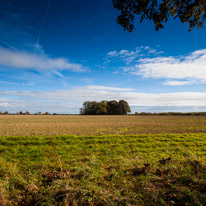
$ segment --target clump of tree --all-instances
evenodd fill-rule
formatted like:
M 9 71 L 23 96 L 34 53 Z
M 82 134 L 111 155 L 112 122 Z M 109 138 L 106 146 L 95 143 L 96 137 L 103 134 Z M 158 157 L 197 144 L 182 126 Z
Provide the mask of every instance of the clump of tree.
M 26 115 L 30 115 L 30 112 L 28 111 L 25 112 Z
M 125 115 L 129 112 L 131 112 L 129 105 L 125 100 L 121 100 L 118 102 L 115 100 L 111 100 L 113 101 L 103 101 L 99 102 L 93 101 L 86 101 L 83 103 L 83 107 L 80 110 L 80 114 L 85 115 Z

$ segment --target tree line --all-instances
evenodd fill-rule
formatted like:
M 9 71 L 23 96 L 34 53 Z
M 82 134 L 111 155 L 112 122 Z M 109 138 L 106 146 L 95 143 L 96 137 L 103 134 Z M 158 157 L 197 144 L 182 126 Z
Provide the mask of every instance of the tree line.
M 104 115 L 108 114 L 112 115 L 116 114 L 120 115 L 123 114 L 127 114 L 127 112 L 131 112 L 130 111 L 129 105 L 124 107 L 123 106 L 120 108 L 124 108 L 121 113 L 117 108 L 119 107 L 114 108 L 116 104 L 116 107 L 118 102 L 114 103 L 113 101 L 110 101 L 108 105 L 110 105 L 109 107 L 105 107 L 105 104 L 102 103 L 107 101 L 98 102 L 92 101 L 94 102 L 84 102 L 85 106 L 82 106 L 84 107 L 80 109 L 80 114 L 88 114 L 88 115 L 92 114 L 92 111 L 95 114 Z M 136 112 L 133 114 L 129 114 L 131 115 L 144 116 L 206 116 L 206 112 L 184 112 L 186 113 L 180 112 L 163 112 L 159 113 L 143 112 Z M 20 111 L 21 112 L 11 113 L 10 113 L 7 111 L 3 112 L 0 112 L 0 115 L 78 115 L 76 114 L 63 114 L 44 112 L 46 113 L 39 112 L 33 113 L 33 114 L 28 111 L 24 112 Z M 124 111 L 125 108 L 128 111 L 126 112 Z M 122 102 L 119 104 L 121 105 L 123 103 Z M 115 110 L 112 111 L 112 109 L 115 109 Z M 122 100 L 120 101 L 124 101 L 125 100 Z M 96 108 L 94 109 L 91 108 Z M 114 112 L 116 111 L 117 113 Z M 112 108 L 111 106 L 112 104 Z
M 83 103 L 83 107 L 80 110 L 80 114 L 83 115 L 125 115 L 129 112 L 131 112 L 129 105 L 125 100 L 121 100 L 118 102 L 115 100 L 109 101 L 105 101 L 105 100 L 100 102 L 92 101 L 86 101 Z
M 37 112 L 33 114 L 32 114 L 28 111 L 24 112 L 22 111 L 14 113 L 10 113 L 7 111 L 3 112 L 0 112 L 0 115 L 50 115 L 50 113 L 48 112 L 43 113 L 39 112 Z M 54 116 L 56 113 L 53 113 Z
M 134 115 L 145 116 L 206 116 L 206 112 L 188 112 L 184 113 L 180 112 L 166 112 L 158 113 L 142 112 L 139 113 L 137 112 L 136 111 Z

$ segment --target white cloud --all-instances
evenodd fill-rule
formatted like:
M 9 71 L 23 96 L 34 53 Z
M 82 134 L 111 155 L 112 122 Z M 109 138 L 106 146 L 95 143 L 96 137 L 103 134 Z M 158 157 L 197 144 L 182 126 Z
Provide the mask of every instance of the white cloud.
M 118 53 L 123 56 L 129 56 L 133 55 L 133 52 L 129 52 L 128 50 L 122 50 Z
M 9 107 L 11 105 L 7 102 L 2 102 L 1 104 L 0 102 L 0 107 Z
M 23 51 L 7 49 L 7 48 L 0 47 L 0 65 L 6 67 L 20 69 L 32 69 L 40 71 L 45 70 L 49 71 L 58 70 L 69 70 L 77 72 L 85 71 L 81 64 L 70 63 L 67 59 L 63 58 L 51 58 L 44 54 L 37 54 Z
M 118 52 L 115 50 L 113 51 L 111 51 L 107 53 L 108 56 L 112 56 L 113 57 L 114 56 L 118 56 Z
M 185 56 L 175 57 L 166 57 L 146 58 L 142 58 L 138 60 L 138 64 L 128 67 L 123 67 L 124 71 L 130 72 L 132 74 L 144 77 L 145 78 L 164 78 L 168 80 L 170 80 L 163 84 L 168 85 L 183 85 L 195 83 L 205 83 L 206 81 L 206 49 L 202 49 L 204 50 L 198 50 L 190 54 Z M 180 80 L 185 80 L 183 81 L 178 81 Z
M 165 111 L 165 107 L 166 109 L 172 111 L 176 111 L 178 107 L 183 111 L 189 108 L 190 111 L 194 111 L 194 108 L 199 108 L 200 111 L 206 111 L 206 105 L 205 107 L 206 97 L 206 93 L 194 92 L 165 93 L 161 94 L 143 93 L 134 92 L 131 88 L 125 88 L 98 86 L 90 85 L 92 86 L 81 87 L 77 87 L 73 89 L 69 90 L 47 91 L 49 92 L 42 91 L 34 92 L 26 91 L 22 92 L 16 91 L 8 91 L 0 92 L 1 99 L 0 100 L 0 111 L 9 110 L 7 111 L 14 112 L 22 110 L 28 110 L 32 112 L 42 111 L 69 113 L 79 113 L 79 109 L 84 101 L 88 101 L 115 100 L 119 100 L 123 99 L 127 101 L 131 107 L 133 112 L 138 111 L 135 109 L 139 108 L 143 111 L 152 110 L 153 112 L 160 111 Z
M 190 85 L 196 83 L 193 81 L 167 81 L 163 83 L 163 85 L 174 86 L 175 86 Z
M 127 88 L 122 88 L 114 87 L 100 86 L 96 85 L 98 86 L 94 85 L 90 85 L 90 86 L 83 87 L 86 89 L 91 90 L 106 91 L 118 91 L 120 92 L 131 91 L 135 89 Z

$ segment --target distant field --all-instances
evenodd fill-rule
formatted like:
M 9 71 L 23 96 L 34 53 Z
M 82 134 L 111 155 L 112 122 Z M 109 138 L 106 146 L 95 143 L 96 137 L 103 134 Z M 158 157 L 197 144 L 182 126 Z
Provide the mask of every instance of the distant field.
M 90 116 L 60 115 L 56 116 L 40 115 L 42 116 L 34 115 L 30 116 L 22 115 L 0 115 L 0 135 L 7 136 L 44 136 L 51 135 L 49 136 L 62 135 L 92 135 L 115 134 L 156 134 L 179 133 L 206 133 L 206 117 L 192 116 L 193 117 L 183 116 L 172 116 L 168 117 L 152 116 Z

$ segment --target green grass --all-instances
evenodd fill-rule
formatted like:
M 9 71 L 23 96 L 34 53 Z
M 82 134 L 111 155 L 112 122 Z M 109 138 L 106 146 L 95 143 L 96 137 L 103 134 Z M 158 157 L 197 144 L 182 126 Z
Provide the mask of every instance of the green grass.
M 206 201 L 206 134 L 164 134 L 159 135 L 116 135 L 94 136 L 68 136 L 46 137 L 0 137 L 0 205 L 113 205 L 201 205 L 205 205 Z

